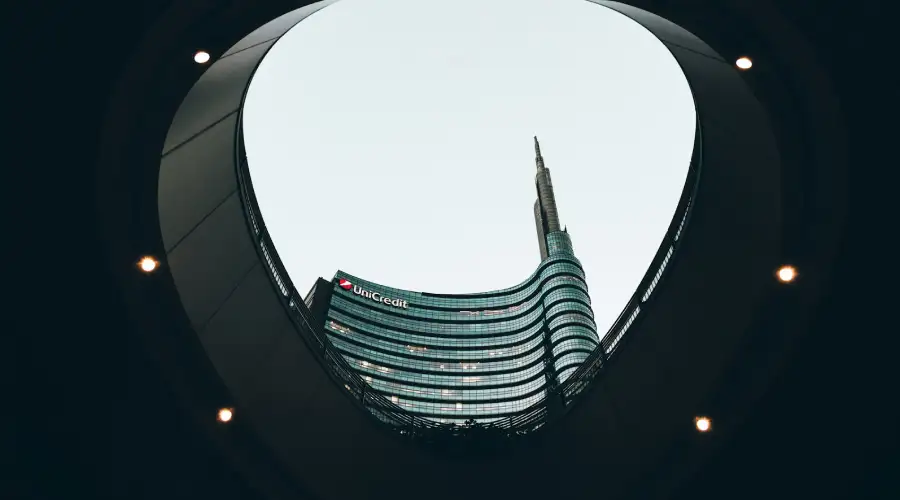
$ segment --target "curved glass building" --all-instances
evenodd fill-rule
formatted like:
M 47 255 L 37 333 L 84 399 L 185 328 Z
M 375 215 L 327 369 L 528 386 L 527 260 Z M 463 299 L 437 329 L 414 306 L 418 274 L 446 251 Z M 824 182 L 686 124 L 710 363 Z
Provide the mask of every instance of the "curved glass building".
M 542 260 L 534 273 L 519 285 L 507 289 L 473 294 L 434 294 L 397 289 L 371 282 L 339 271 L 330 282 L 320 278 L 306 300 L 317 321 L 322 323 L 331 342 L 371 387 L 411 413 L 440 422 L 461 423 L 471 419 L 484 423 L 511 416 L 540 404 L 547 404 L 546 392 L 565 380 L 599 343 L 584 274 L 566 230 L 560 226 L 551 180 L 535 137 L 537 202 L 533 206 Z

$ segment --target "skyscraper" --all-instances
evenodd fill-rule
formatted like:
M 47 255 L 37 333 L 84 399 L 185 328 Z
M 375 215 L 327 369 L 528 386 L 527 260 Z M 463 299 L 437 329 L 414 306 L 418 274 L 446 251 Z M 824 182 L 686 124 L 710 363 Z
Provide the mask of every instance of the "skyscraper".
M 564 252 L 574 255 L 569 237 L 566 230 L 561 228 L 554 192 L 549 170 L 545 167 L 538 140 L 535 135 L 534 142 L 537 171 L 535 178 L 537 197 L 534 207 L 534 213 L 540 250 L 541 260 L 545 260 L 552 254 Z
M 583 269 L 575 256 L 569 233 L 561 227 L 551 179 L 535 136 L 537 198 L 534 209 L 541 261 L 535 272 L 520 284 L 507 289 L 471 294 L 440 294 L 410 291 L 384 286 L 338 271 L 330 282 L 320 278 L 305 300 L 317 321 L 322 325 L 335 348 L 371 387 L 408 412 L 438 421 L 461 423 L 469 419 L 488 422 L 512 416 L 547 402 L 548 391 L 566 380 L 599 343 Z

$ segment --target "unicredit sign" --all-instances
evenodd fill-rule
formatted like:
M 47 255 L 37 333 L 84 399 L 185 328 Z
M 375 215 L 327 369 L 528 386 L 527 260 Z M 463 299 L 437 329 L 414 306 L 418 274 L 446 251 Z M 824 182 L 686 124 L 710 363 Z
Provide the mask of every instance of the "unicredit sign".
M 382 295 L 378 292 L 372 292 L 367 290 L 344 279 L 340 279 L 338 284 L 342 288 L 360 296 L 371 299 L 374 301 L 395 307 L 408 309 L 408 302 L 400 299 L 393 299 Z

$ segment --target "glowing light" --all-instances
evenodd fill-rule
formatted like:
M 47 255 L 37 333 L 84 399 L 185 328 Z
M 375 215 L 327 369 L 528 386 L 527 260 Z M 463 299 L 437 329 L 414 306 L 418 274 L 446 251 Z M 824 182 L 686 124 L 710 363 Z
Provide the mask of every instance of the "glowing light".
M 193 59 L 196 63 L 200 64 L 204 64 L 208 62 L 211 58 L 209 53 L 201 50 L 195 53 Z
M 753 64 L 751 60 L 748 57 L 744 56 L 737 59 L 735 63 L 738 68 L 742 70 L 746 70 L 751 68 Z
M 695 425 L 698 431 L 703 432 L 708 432 L 711 428 L 711 420 L 707 417 L 696 417 L 695 420 Z
M 219 410 L 217 417 L 218 421 L 225 423 L 230 422 L 233 418 L 233 410 L 229 408 L 223 408 Z
M 158 268 L 159 262 L 155 259 L 149 256 L 144 256 L 146 257 L 141 258 L 138 264 L 139 268 L 144 272 L 148 273 L 152 272 Z
M 786 283 L 792 282 L 797 276 L 797 272 L 795 268 L 791 266 L 782 266 L 777 272 L 777 276 L 780 281 Z

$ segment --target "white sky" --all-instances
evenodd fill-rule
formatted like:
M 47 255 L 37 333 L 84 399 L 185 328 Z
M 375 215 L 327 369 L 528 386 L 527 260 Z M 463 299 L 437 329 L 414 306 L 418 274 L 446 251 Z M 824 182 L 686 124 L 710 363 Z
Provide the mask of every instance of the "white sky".
M 411 290 L 450 293 L 478 292 L 513 286 L 531 275 L 540 260 L 532 208 L 535 199 L 533 135 L 538 135 L 547 167 L 551 170 L 562 223 L 567 226 L 585 271 L 601 336 L 621 311 L 646 271 L 674 214 L 692 153 L 695 118 L 690 90 L 680 68 L 661 42 L 639 25 L 612 10 L 581 0 L 341 0 L 304 20 L 281 39 L 262 62 L 250 86 L 244 111 L 245 142 L 253 181 L 263 218 L 295 286 L 304 295 L 318 277 L 329 279 L 340 269 L 376 283 Z

